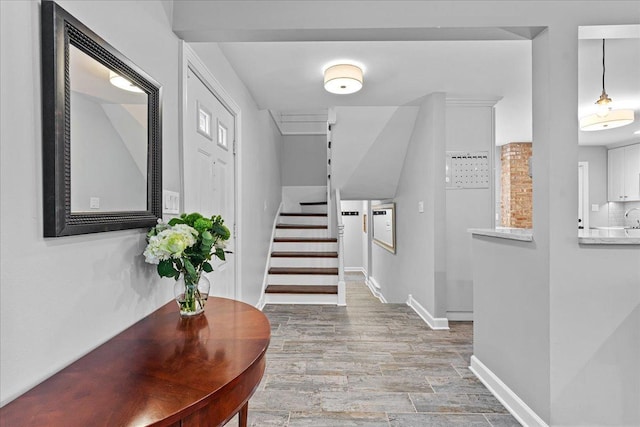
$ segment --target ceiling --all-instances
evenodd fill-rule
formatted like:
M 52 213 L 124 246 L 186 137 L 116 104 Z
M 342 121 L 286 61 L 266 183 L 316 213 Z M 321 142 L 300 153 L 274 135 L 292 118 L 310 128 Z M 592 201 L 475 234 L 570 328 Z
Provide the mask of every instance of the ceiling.
M 514 141 L 530 141 L 532 137 L 531 40 L 542 28 L 348 28 L 347 24 L 335 31 L 326 31 L 321 28 L 294 28 L 278 22 L 277 32 L 245 9 L 245 22 L 235 23 L 233 14 L 229 14 L 231 23 L 220 22 L 215 26 L 202 20 L 204 2 L 181 2 L 174 25 L 175 32 L 187 41 L 204 44 L 215 41 L 261 108 L 279 112 L 313 111 L 340 106 L 392 106 L 417 105 L 422 97 L 433 92 L 446 92 L 449 97 L 476 99 L 501 99 L 496 106 L 496 143 L 500 145 Z M 607 53 L 607 92 L 619 106 L 628 105 L 636 109 L 637 123 L 622 128 L 595 132 L 579 132 L 580 143 L 590 145 L 609 145 L 640 138 L 634 131 L 640 129 L 640 50 L 638 40 L 610 40 Z M 579 117 L 589 111 L 600 93 L 601 52 L 594 37 L 602 37 L 599 27 L 589 33 L 581 34 L 580 51 Z M 338 60 L 347 60 L 362 64 L 364 68 L 364 87 L 360 92 L 350 95 L 333 95 L 323 90 L 323 67 Z M 221 2 L 222 7 L 240 7 L 241 3 Z M 216 20 L 221 18 L 219 6 Z
M 220 43 L 221 49 L 260 107 L 278 111 L 312 110 L 340 106 L 392 106 L 417 105 L 422 98 L 432 92 L 446 92 L 449 97 L 476 99 L 493 99 L 503 97 L 497 107 L 497 139 L 502 143 L 531 140 L 531 42 L 527 40 L 495 41 L 360 41 L 338 42 L 258 42 Z M 362 64 L 364 69 L 364 87 L 360 92 L 345 96 L 330 94 L 323 89 L 323 69 L 329 62 L 346 60 Z

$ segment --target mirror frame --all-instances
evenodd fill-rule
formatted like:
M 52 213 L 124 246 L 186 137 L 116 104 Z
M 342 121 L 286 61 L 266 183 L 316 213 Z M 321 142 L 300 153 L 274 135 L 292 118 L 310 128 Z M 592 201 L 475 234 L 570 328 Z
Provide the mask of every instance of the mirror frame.
M 43 115 L 42 120 L 43 142 L 43 220 L 45 237 L 54 237 L 146 227 L 153 226 L 162 215 L 162 175 L 161 110 L 162 88 L 157 82 L 117 50 L 54 2 L 50 0 L 43 0 L 41 8 L 42 60 L 42 95 Z M 148 103 L 147 174 L 147 209 L 143 211 L 123 211 L 88 213 L 71 213 L 70 108 L 69 50 L 70 44 L 112 70 L 125 77 L 138 86 L 147 94 Z
M 395 203 L 388 203 L 376 205 L 371 207 L 372 223 L 371 227 L 372 229 L 372 238 L 373 242 L 390 252 L 394 254 L 396 253 L 396 222 Z M 375 235 L 375 218 L 372 218 L 375 216 L 374 211 L 376 210 L 380 210 L 383 209 L 391 209 L 392 213 L 392 222 L 391 226 L 392 240 L 392 244 L 390 245 L 386 242 L 376 238 Z

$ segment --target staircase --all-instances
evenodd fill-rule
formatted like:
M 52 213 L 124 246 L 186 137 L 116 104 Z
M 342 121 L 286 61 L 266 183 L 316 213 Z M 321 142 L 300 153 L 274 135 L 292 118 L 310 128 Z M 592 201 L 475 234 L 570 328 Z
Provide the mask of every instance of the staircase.
M 303 212 L 295 213 L 281 213 L 276 227 L 264 301 L 268 304 L 338 304 L 338 239 L 329 237 L 328 220 L 326 209 L 326 202 L 307 202 L 300 204 Z

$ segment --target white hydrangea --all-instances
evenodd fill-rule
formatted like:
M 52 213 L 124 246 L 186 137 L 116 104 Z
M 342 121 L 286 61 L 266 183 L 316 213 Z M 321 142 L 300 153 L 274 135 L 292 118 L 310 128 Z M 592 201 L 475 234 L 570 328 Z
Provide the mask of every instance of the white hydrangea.
M 170 258 L 180 258 L 184 250 L 194 245 L 197 241 L 198 233 L 195 229 L 185 224 L 178 224 L 170 228 L 165 229 L 156 235 L 149 238 L 148 244 L 143 254 L 147 263 L 153 264 L 157 264 L 162 260 L 166 260 Z

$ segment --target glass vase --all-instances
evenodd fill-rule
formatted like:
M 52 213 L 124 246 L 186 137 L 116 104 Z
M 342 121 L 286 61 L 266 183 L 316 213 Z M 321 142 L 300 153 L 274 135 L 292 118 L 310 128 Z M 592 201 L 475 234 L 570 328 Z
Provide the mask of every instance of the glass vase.
M 189 317 L 201 314 L 204 310 L 205 304 L 208 298 L 210 287 L 210 282 L 206 276 L 202 274 L 199 275 L 197 282 L 194 283 L 184 277 L 186 275 L 182 272 L 174 286 L 174 294 L 182 317 Z

